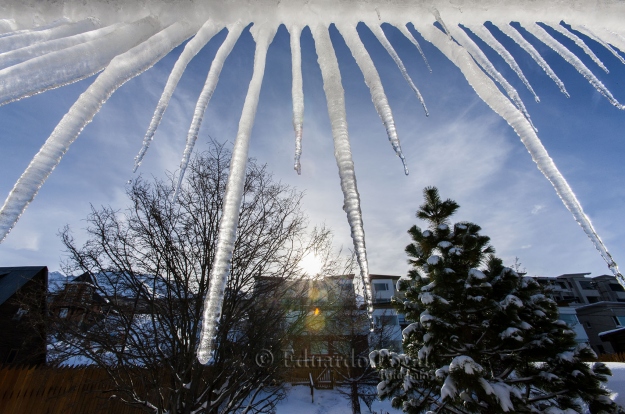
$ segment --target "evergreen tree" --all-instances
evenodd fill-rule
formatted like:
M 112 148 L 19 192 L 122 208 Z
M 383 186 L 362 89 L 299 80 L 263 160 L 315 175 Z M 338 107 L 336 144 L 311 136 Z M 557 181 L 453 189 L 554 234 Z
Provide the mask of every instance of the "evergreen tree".
M 395 300 L 396 306 L 412 323 L 403 332 L 404 355 L 385 350 L 373 351 L 370 356 L 371 362 L 380 372 L 382 381 L 378 385 L 379 397 L 392 399 L 392 405 L 409 413 L 438 412 L 465 413 L 536 412 L 583 412 L 586 408 L 592 413 L 611 413 L 622 411 L 608 396 L 610 392 L 601 386 L 611 373 L 603 363 L 588 364 L 597 357 L 587 344 L 576 344 L 574 332 L 560 319 L 555 302 L 546 297 L 540 285 L 533 278 L 523 277 L 510 268 L 504 267 L 478 225 L 468 222 L 451 224 L 450 218 L 459 207 L 453 200 L 442 201 L 435 187 L 424 189 L 425 202 L 418 210 L 417 217 L 430 223 L 426 231 L 414 226 L 408 231 L 414 241 L 406 248 L 412 267 L 408 279 L 398 281 L 398 289 L 404 297 Z

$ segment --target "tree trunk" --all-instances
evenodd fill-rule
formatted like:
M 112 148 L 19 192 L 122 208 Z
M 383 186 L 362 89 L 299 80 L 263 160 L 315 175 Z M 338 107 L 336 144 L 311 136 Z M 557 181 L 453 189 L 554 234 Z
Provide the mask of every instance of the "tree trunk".
M 356 382 L 351 382 L 351 400 L 352 414 L 361 414 L 361 410 L 359 398 L 358 387 L 358 383 Z

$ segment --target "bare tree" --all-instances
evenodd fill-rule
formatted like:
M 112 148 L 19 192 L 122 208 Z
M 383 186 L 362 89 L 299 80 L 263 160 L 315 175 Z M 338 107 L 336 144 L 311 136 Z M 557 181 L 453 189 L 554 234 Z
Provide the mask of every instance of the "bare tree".
M 306 253 L 327 245 L 329 232 L 322 229 L 306 233 L 307 222 L 300 208 L 302 194 L 274 180 L 264 167 L 251 160 L 248 164 L 244 196 L 226 296 L 219 327 L 213 364 L 206 367 L 199 364 L 196 357 L 203 302 L 209 286 L 231 152 L 215 142 L 209 151 L 197 156 L 190 165 L 177 202 L 172 199 L 174 176 L 167 181 L 137 179 L 126 189 L 131 205 L 122 212 L 109 208 L 93 209 L 87 220 L 88 240 L 78 247 L 67 227 L 60 234 L 69 254 L 64 270 L 66 274 L 87 272 L 91 277 L 87 283 L 101 300 L 95 316 L 77 321 L 65 312 L 52 312 L 55 326 L 53 353 L 58 362 L 78 355 L 106 369 L 115 384 L 114 394 L 127 403 L 155 413 L 183 413 L 270 412 L 284 393 L 281 388 L 282 351 L 291 325 L 286 323 L 285 308 L 279 305 L 285 284 L 300 276 L 299 262 Z M 256 283 L 260 276 L 271 283 Z M 95 300 L 93 295 L 83 295 L 84 300 Z

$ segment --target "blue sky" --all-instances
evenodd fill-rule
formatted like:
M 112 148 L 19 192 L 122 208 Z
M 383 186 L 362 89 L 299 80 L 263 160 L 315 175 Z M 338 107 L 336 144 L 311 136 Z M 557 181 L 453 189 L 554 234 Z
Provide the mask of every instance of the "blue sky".
M 507 265 L 517 256 L 530 274 L 550 276 L 576 272 L 609 273 L 605 263 L 535 165 L 514 131 L 480 100 L 452 63 L 416 33 L 434 72 L 430 73 L 414 46 L 394 28 L 384 25 L 385 31 L 426 100 L 430 114 L 428 118 L 388 54 L 363 24 L 358 30 L 377 67 L 393 111 L 411 175 L 404 176 L 401 163 L 392 150 L 359 69 L 335 27 L 330 32 L 338 57 L 345 90 L 349 131 L 361 199 L 371 273 L 404 274 L 408 269 L 403 249 L 411 241 L 405 231 L 418 220 L 414 217 L 425 186 L 436 185 L 443 196 L 453 198 L 462 206 L 455 219 L 479 223 Z M 126 206 L 125 185 L 132 177 L 133 162 L 169 72 L 183 47 L 178 47 L 151 69 L 122 86 L 83 131 L 0 248 L 0 266 L 43 265 L 57 271 L 64 254 L 57 232 L 68 223 L 77 240 L 84 240 L 85 218 L 93 206 L 110 205 L 120 210 Z M 625 152 L 625 114 L 611 105 L 578 72 L 553 51 L 524 32 L 562 80 L 572 97 L 567 99 L 525 52 L 496 30 L 495 34 L 515 57 L 542 101 L 536 104 L 531 94 L 498 55 L 481 43 L 489 58 L 520 93 L 544 144 L 576 194 L 616 261 L 625 266 L 625 186 L 625 167 L 621 157 Z M 269 50 L 267 66 L 251 141 L 250 155 L 273 171 L 275 178 L 306 192 L 304 206 L 312 225 L 324 223 L 333 229 L 335 245 L 352 248 L 342 200 L 320 72 L 310 30 L 305 29 L 301 38 L 305 100 L 304 134 L 301 177 L 293 171 L 294 134 L 292 127 L 290 48 L 288 33 L 282 25 Z M 37 151 L 75 100 L 95 77 L 0 107 L 0 197 L 5 197 Z M 213 38 L 189 66 L 178 87 L 139 173 L 159 177 L 178 168 L 194 107 L 212 58 L 225 36 L 224 31 Z M 210 137 L 223 142 L 233 142 L 252 70 L 254 42 L 246 29 L 227 61 L 205 117 L 195 151 L 206 149 Z M 606 75 L 571 41 L 552 31 L 553 35 L 580 57 L 620 101 L 625 103 L 625 67 L 597 43 L 584 38 L 611 71 Z

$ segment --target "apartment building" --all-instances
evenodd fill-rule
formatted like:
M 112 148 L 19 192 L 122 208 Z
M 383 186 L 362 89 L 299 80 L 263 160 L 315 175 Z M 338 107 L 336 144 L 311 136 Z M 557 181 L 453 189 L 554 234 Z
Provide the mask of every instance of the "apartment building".
M 578 342 L 588 342 L 596 353 L 612 353 L 625 351 L 625 318 L 625 290 L 612 275 L 602 275 L 594 277 L 589 277 L 590 273 L 574 273 L 551 277 L 534 277 L 538 282 L 548 289 L 548 294 L 558 305 L 561 319 L 568 323 L 576 332 L 576 338 Z

